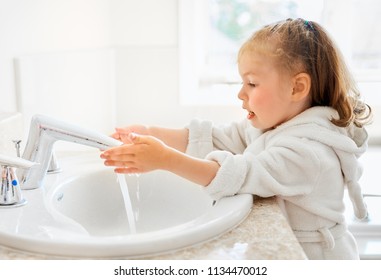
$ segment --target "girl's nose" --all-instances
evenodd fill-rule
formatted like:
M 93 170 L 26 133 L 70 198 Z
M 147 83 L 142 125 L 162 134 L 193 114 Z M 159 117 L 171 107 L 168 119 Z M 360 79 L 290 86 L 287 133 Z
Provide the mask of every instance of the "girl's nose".
M 244 100 L 244 96 L 245 96 L 244 92 L 243 87 L 239 90 L 237 97 L 238 95 L 238 99 L 243 100 Z

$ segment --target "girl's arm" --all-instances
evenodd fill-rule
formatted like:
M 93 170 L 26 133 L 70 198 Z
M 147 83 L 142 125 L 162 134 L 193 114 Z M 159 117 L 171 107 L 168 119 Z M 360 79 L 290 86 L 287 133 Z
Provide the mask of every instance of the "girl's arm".
M 158 169 L 167 170 L 193 182 L 200 185 L 207 186 L 214 178 L 220 166 L 216 161 L 207 160 L 195 158 L 185 154 L 175 147 L 171 147 L 164 142 L 152 136 L 144 135 L 139 135 L 131 133 L 127 136 L 130 143 L 117 147 L 112 148 L 107 150 L 101 154 L 101 158 L 105 159 L 105 165 L 112 166 L 116 166 L 115 171 L 119 173 L 142 173 Z M 169 134 L 163 136 L 167 138 L 173 131 L 165 131 Z M 176 131 L 174 134 L 175 137 L 183 134 Z M 123 142 L 128 142 L 125 138 Z
M 167 145 L 181 152 L 185 152 L 187 148 L 188 142 L 189 130 L 184 128 L 182 129 L 174 129 L 158 127 L 151 127 L 153 126 L 149 127 L 148 126 L 149 134 L 159 139 L 165 143 Z

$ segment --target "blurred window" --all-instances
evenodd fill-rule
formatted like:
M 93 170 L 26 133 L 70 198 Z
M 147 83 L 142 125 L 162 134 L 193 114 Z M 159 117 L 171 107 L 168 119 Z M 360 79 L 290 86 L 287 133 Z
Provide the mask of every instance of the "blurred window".
M 300 18 L 316 21 L 326 28 L 338 45 L 355 77 L 366 101 L 373 106 L 381 106 L 381 24 L 377 23 L 377 18 L 381 13 L 381 1 L 374 0 L 240 0 L 180 0 L 179 26 L 180 78 L 180 100 L 183 105 L 223 105 L 238 104 L 237 94 L 240 82 L 236 62 L 236 56 L 240 46 L 253 32 L 266 24 L 289 18 Z

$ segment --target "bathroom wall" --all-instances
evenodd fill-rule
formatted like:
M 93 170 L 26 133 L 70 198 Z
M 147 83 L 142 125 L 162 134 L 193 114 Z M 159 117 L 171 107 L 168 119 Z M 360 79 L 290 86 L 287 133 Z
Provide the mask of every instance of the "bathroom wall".
M 230 121 L 243 116 L 241 108 L 231 107 L 205 107 L 183 106 L 179 104 L 178 63 L 178 0 L 165 0 L 157 1 L 153 0 L 131 1 L 116 0 L 112 1 L 113 5 L 111 9 L 113 13 L 111 24 L 111 32 L 112 43 L 116 48 L 117 99 L 117 125 L 125 125 L 131 123 L 141 123 L 172 126 L 176 127 L 186 125 L 191 118 L 206 118 L 219 122 Z
M 57 52 L 101 48 L 109 46 L 109 5 L 107 0 L 55 0 L 51 1 L 47 0 L 35 0 L 31 1 L 25 0 L 0 0 L 0 36 L 1 40 L 0 49 L 0 90 L 1 96 L 0 111 L 12 111 L 17 110 L 16 103 L 14 63 L 14 58 L 21 56 Z
M 53 0 L 15 0 L 11 1 L 0 0 L 0 37 L 3 42 L 0 46 L 0 89 L 1 95 L 0 112 L 22 111 L 25 106 L 32 108 L 32 112 L 44 113 L 50 105 L 52 111 L 58 113 L 61 99 L 68 98 L 58 91 L 49 92 L 52 82 L 43 82 L 44 74 L 52 70 L 34 70 L 33 65 L 47 64 L 46 57 L 57 57 L 73 54 L 105 51 L 112 54 L 110 61 L 114 67 L 115 82 L 110 88 L 115 92 L 104 93 L 114 99 L 113 104 L 103 104 L 114 109 L 114 116 L 108 114 L 104 117 L 112 118 L 111 123 L 118 126 L 134 123 L 143 123 L 155 125 L 178 126 L 186 125 L 190 119 L 195 117 L 211 119 L 220 122 L 233 120 L 243 116 L 240 108 L 228 107 L 199 107 L 183 106 L 179 104 L 178 87 L 178 0 L 172 0 Z M 99 109 L 91 111 L 91 104 L 96 100 L 89 100 L 89 94 L 75 93 L 77 102 L 84 104 L 81 113 L 75 114 L 75 119 L 80 123 L 95 111 L 102 114 Z M 51 94 L 48 103 L 42 104 L 37 93 L 45 91 L 39 89 L 43 89 Z M 30 83 L 36 80 L 24 70 L 28 67 L 33 74 L 40 73 L 38 85 Z M 24 101 L 33 95 L 34 102 Z M 68 112 L 79 109 L 74 106 Z M 25 63 L 18 69 L 20 61 Z M 25 83 L 25 76 L 29 79 L 29 83 Z M 40 64 L 39 57 L 45 58 Z M 104 125 L 100 129 L 106 132 Z M 20 74 L 24 79 L 20 82 Z

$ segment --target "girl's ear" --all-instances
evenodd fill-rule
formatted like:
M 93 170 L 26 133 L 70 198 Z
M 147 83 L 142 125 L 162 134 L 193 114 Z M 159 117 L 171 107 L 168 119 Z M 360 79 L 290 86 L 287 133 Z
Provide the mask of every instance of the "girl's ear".
M 295 75 L 293 79 L 293 86 L 292 100 L 298 102 L 296 101 L 301 101 L 307 97 L 308 97 L 310 91 L 311 85 L 311 78 L 309 74 L 305 73 L 300 73 L 296 75 Z

